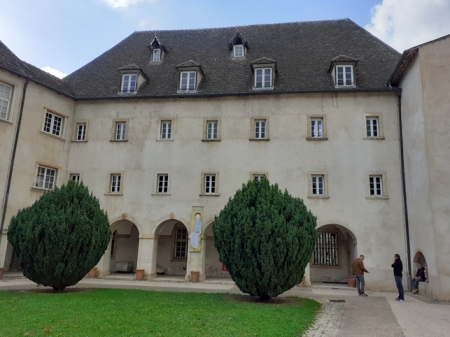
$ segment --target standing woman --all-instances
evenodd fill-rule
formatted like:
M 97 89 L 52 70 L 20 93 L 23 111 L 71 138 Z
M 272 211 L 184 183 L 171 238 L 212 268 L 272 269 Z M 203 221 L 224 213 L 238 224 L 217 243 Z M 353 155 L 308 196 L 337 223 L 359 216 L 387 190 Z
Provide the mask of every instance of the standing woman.
M 398 302 L 403 302 L 404 300 L 404 291 L 402 283 L 402 277 L 403 265 L 399 254 L 395 254 L 392 266 L 396 283 L 399 293 L 399 297 L 395 300 Z

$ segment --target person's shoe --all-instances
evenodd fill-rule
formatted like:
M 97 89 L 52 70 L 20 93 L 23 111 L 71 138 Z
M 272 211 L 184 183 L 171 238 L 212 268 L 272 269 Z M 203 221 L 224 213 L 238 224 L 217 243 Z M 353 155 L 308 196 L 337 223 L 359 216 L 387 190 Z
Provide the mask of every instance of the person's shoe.
M 404 302 L 404 300 L 402 299 L 400 299 L 399 302 Z
M 359 296 L 367 297 L 368 295 L 364 293 L 363 293 Z
M 398 298 L 396 298 L 395 301 L 398 302 L 401 300 Z
M 418 293 L 418 289 L 414 289 L 412 292 L 413 294 L 417 294 Z

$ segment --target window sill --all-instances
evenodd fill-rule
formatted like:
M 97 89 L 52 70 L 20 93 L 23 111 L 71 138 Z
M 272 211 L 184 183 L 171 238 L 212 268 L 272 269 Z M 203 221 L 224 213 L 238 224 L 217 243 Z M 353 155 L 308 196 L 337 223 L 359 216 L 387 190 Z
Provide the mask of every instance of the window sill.
M 79 141 L 80 140 L 71 140 L 71 143 L 86 143 L 89 141 L 85 140 Z
M 32 187 L 31 190 L 32 191 L 44 193 L 47 192 L 54 190 L 52 189 L 45 189 L 37 187 Z
M 164 139 L 160 138 L 158 139 L 156 139 L 156 141 L 160 141 L 167 142 L 174 141 L 174 138 L 168 138 Z
M 120 91 L 119 90 L 118 95 L 123 96 L 135 96 L 137 93 L 137 91 L 133 92 L 124 92 Z
M 250 138 L 249 141 L 270 141 L 270 138 Z
M 220 139 L 203 139 L 200 141 L 205 142 L 219 142 L 222 140 Z
M 351 89 L 356 88 L 356 85 L 335 85 L 335 88 L 338 89 Z
M 110 140 L 110 142 L 128 142 L 128 139 L 120 140 L 112 139 L 114 140 Z
M 387 200 L 390 198 L 387 196 L 366 196 L 366 199 L 369 200 Z
M 59 136 L 49 133 L 45 132 L 41 130 L 40 133 L 53 138 L 63 141 L 65 141 L 65 139 L 63 137 Z
M 178 90 L 177 93 L 180 94 L 193 94 L 197 93 L 197 90 Z
M 273 87 L 257 88 L 253 87 L 253 89 L 252 87 L 253 91 L 261 91 L 272 90 L 275 88 Z
M 123 196 L 123 193 L 121 192 L 116 193 L 110 192 L 106 193 L 103 194 L 106 196 Z
M 384 137 L 364 137 L 363 140 L 383 140 L 386 138 Z
M 0 122 L 6 123 L 7 124 L 11 124 L 12 126 L 13 122 L 12 121 L 5 119 L 0 118 Z
M 309 141 L 326 141 L 329 139 L 326 137 L 321 137 L 323 138 L 317 137 L 306 137 L 306 140 Z
M 212 194 L 200 193 L 199 196 L 204 196 L 213 197 L 217 197 L 221 195 L 219 194 Z
M 308 195 L 307 198 L 312 199 L 329 199 L 330 197 L 326 195 Z
M 150 195 L 155 196 L 171 196 L 171 194 L 169 193 L 153 193 Z

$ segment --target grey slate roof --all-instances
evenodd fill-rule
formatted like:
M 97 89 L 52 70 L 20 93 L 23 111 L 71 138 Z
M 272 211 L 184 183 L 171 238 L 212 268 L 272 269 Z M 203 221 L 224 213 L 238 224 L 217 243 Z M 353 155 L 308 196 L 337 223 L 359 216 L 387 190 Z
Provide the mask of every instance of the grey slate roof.
M 9 62 L 8 57 L 0 59 L 0 68 L 16 67 L 18 72 L 25 72 L 24 68 L 34 68 L 27 72 L 33 79 L 42 81 L 49 87 L 67 94 L 77 99 L 125 98 L 119 94 L 121 76 L 118 69 L 134 64 L 141 70 L 148 80 L 133 97 L 186 97 L 247 94 L 264 95 L 274 93 L 315 92 L 336 92 L 344 89 L 336 89 L 328 71 L 331 61 L 339 55 L 346 55 L 350 58 L 360 60 L 355 70 L 356 87 L 344 91 L 385 91 L 390 89 L 385 84 L 400 58 L 399 53 L 348 19 L 339 20 L 244 26 L 212 29 L 135 32 L 112 48 L 78 70 L 61 80 L 19 60 Z M 278 68 L 273 90 L 255 91 L 252 88 L 253 79 L 252 62 L 264 58 L 274 60 Z M 195 60 L 195 64 L 201 65 L 204 77 L 196 92 L 191 94 L 177 94 L 179 75 L 178 67 L 189 60 Z M 228 43 L 237 37 L 236 31 L 252 47 L 247 49 L 245 58 L 233 58 Z M 156 35 L 168 51 L 164 54 L 161 62 L 151 62 L 151 53 L 148 47 Z
M 6 46 L 1 40 L 0 42 L 0 68 L 4 69 L 17 75 L 23 77 L 47 87 L 57 92 L 65 95 L 72 98 L 74 95 L 69 83 L 50 74 L 32 65 L 21 60 L 13 53 Z

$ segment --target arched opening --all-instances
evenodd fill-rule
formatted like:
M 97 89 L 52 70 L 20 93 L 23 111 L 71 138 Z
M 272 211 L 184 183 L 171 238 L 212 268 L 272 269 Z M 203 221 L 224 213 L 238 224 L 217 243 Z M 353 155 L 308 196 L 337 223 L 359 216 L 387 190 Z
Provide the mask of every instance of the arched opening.
M 22 273 L 22 270 L 20 266 L 20 260 L 16 253 L 15 252 L 13 247 L 9 241 L 7 242 L 7 246 L 4 264 L 4 271 L 7 272 L 7 271 L 11 273 Z
M 312 282 L 347 283 L 347 279 L 351 277 L 351 263 L 357 256 L 357 244 L 355 235 L 349 230 L 343 226 L 334 224 L 330 224 L 318 228 L 320 235 L 316 243 L 310 263 L 310 278 Z
M 174 219 L 163 222 L 159 225 L 155 233 L 158 238 L 156 264 L 156 277 L 160 279 L 163 278 L 179 278 L 184 279 L 187 271 L 188 253 L 189 249 L 188 245 L 189 233 L 187 228 L 181 221 Z
M 205 253 L 205 272 L 206 278 L 210 279 L 219 278 L 226 278 L 231 279 L 230 275 L 223 264 L 219 260 L 219 254 L 217 250 L 214 245 L 214 238 L 212 230 L 213 222 L 206 226 L 203 236 L 204 237 Z
M 123 274 L 131 274 L 135 272 L 137 264 L 139 245 L 139 230 L 133 222 L 126 220 L 121 220 L 111 224 L 111 231 L 112 233 L 109 252 L 106 253 L 109 258 L 109 267 L 110 273 Z
M 414 262 L 413 275 L 416 275 L 418 269 L 418 265 L 416 264 L 421 264 L 425 269 L 426 282 L 428 283 L 429 282 L 428 273 L 428 269 L 427 262 L 425 258 L 425 257 L 421 251 L 417 251 L 414 257 L 413 262 Z

